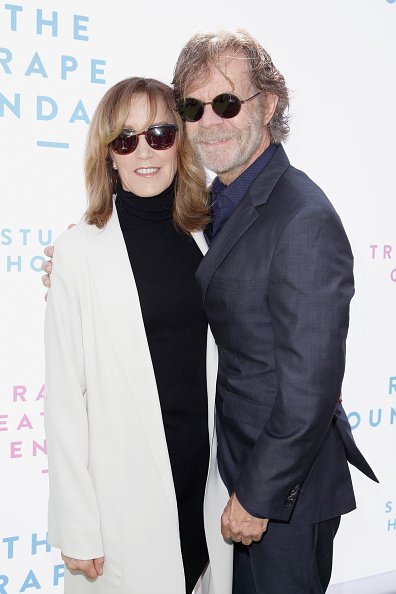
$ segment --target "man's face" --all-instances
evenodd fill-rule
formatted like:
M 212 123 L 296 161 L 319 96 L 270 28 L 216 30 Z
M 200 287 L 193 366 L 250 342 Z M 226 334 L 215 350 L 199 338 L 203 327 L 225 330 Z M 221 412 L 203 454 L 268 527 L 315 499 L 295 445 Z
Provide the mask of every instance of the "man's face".
M 205 106 L 203 117 L 197 122 L 185 122 L 187 135 L 196 153 L 206 168 L 217 173 L 224 183 L 230 183 L 244 171 L 269 145 L 270 139 L 266 125 L 272 116 L 268 109 L 263 108 L 263 95 L 259 95 L 247 103 L 242 104 L 239 114 L 233 118 L 224 119 L 214 113 L 210 104 Z M 186 96 L 195 98 L 207 103 L 221 93 L 231 93 L 244 100 L 254 95 L 257 91 L 250 81 L 246 60 L 232 57 L 223 59 L 220 66 L 234 86 L 227 80 L 221 72 L 215 69 L 211 69 L 207 82 L 197 88 L 192 87 L 187 89 Z

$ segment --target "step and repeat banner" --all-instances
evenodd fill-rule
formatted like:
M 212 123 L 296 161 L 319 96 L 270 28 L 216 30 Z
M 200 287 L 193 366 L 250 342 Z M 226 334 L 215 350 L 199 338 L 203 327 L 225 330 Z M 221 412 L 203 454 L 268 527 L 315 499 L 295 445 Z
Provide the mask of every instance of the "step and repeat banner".
M 383 594 L 396 592 L 396 480 L 394 471 L 396 446 L 396 315 L 395 152 L 396 124 L 395 110 L 396 2 L 389 0 L 276 0 L 217 3 L 207 0 L 191 5 L 174 1 L 138 4 L 127 0 L 96 4 L 87 0 L 21 0 L 0 4 L 0 134 L 1 156 L 0 195 L 0 280 L 1 284 L 0 391 L 0 594 L 41 591 L 47 594 L 62 594 L 64 569 L 59 553 L 46 542 L 47 464 L 43 417 L 44 379 L 43 348 L 44 290 L 40 281 L 43 250 L 70 223 L 78 221 L 86 207 L 82 168 L 86 132 L 96 104 L 107 88 L 128 75 L 153 76 L 169 83 L 179 51 L 189 36 L 198 30 L 244 27 L 260 40 L 285 76 L 291 91 L 291 133 L 286 149 L 293 165 L 304 170 L 326 191 L 342 218 L 355 254 L 356 294 L 353 300 L 343 401 L 357 441 L 381 480 L 378 486 L 354 472 L 358 510 L 344 518 L 336 540 L 332 592 L 342 594 L 358 593 Z

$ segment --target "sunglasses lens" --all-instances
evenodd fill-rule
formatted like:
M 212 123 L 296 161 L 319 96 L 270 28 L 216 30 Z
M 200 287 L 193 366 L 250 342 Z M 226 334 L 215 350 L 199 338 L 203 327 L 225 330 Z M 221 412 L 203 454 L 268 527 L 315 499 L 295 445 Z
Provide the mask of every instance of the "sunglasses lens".
M 212 104 L 213 111 L 219 116 L 226 119 L 232 118 L 236 116 L 239 112 L 241 108 L 241 103 L 239 99 L 235 96 L 231 94 L 221 94 L 213 99 Z
M 197 122 L 202 117 L 204 108 L 203 104 L 199 100 L 192 98 L 187 98 L 177 103 L 177 110 L 180 115 L 185 121 L 192 122 Z
M 144 132 L 137 134 L 132 131 L 124 130 L 111 144 L 112 149 L 116 154 L 127 155 L 133 152 L 136 148 L 138 144 L 140 135 L 144 135 L 150 147 L 156 150 L 166 150 L 174 145 L 177 128 L 175 125 L 169 124 L 164 125 L 155 125 L 150 127 Z
M 154 126 L 149 128 L 146 133 L 146 138 L 148 143 L 153 149 L 158 150 L 165 150 L 169 148 L 174 144 L 176 132 L 176 127 L 173 125 L 165 125 L 161 126 Z
M 132 153 L 136 149 L 138 142 L 138 138 L 136 134 L 128 135 L 122 132 L 111 144 L 112 149 L 116 154 L 125 155 Z

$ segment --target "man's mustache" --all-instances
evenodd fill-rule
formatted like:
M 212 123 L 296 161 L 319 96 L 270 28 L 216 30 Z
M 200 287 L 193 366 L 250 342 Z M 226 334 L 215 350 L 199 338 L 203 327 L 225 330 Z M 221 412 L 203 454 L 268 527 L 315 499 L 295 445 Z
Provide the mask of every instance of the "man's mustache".
M 198 131 L 192 136 L 191 140 L 192 144 L 197 144 L 209 142 L 216 142 L 229 140 L 240 137 L 238 131 L 232 132 L 228 131 L 225 133 L 214 132 L 209 130 L 201 130 L 203 131 Z

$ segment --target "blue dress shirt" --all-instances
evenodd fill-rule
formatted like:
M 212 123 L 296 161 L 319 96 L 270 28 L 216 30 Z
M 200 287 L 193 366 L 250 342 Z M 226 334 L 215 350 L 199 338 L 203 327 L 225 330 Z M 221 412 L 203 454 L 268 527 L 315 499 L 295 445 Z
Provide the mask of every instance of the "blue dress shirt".
M 211 228 L 208 235 L 212 239 L 220 230 L 234 209 L 240 202 L 255 179 L 260 174 L 270 161 L 276 149 L 276 144 L 270 144 L 268 148 L 239 176 L 228 186 L 222 183 L 218 177 L 213 180 L 211 189 L 212 211 L 213 215 Z

